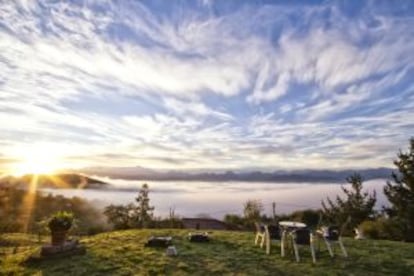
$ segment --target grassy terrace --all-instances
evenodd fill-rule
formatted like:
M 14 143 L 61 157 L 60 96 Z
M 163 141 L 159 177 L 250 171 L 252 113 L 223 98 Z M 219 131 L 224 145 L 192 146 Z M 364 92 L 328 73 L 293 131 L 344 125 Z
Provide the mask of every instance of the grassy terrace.
M 24 235 L 3 235 L 1 239 L 9 241 L 7 246 L 0 247 L 1 275 L 152 275 L 293 275 L 414 275 L 414 244 L 385 241 L 363 240 L 365 241 L 344 240 L 350 256 L 347 260 L 340 256 L 331 259 L 322 243 L 316 266 L 312 264 L 309 248 L 303 248 L 300 263 L 294 261 L 293 254 L 281 259 L 279 249 L 279 243 L 274 243 L 273 252 L 267 256 L 263 250 L 253 245 L 254 233 L 222 231 L 215 231 L 211 233 L 212 241 L 207 244 L 190 243 L 186 240 L 187 230 L 127 230 L 100 234 L 95 236 L 81 239 L 82 243 L 86 245 L 87 251 L 86 255 L 49 260 L 28 261 L 29 256 L 36 256 L 39 252 L 40 245 L 36 242 L 36 237 Z M 147 238 L 152 235 L 172 235 L 179 255 L 175 257 L 166 257 L 164 249 L 145 248 L 144 244 Z M 17 254 L 10 254 L 15 244 L 21 245 Z

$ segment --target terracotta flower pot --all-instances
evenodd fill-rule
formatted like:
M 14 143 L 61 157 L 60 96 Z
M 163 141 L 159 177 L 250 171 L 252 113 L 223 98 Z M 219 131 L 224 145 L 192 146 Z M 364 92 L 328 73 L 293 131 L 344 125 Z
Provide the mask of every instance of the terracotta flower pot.
M 68 231 L 66 230 L 62 230 L 58 231 L 52 231 L 51 234 L 51 242 L 53 246 L 59 246 L 63 245 L 66 240 Z

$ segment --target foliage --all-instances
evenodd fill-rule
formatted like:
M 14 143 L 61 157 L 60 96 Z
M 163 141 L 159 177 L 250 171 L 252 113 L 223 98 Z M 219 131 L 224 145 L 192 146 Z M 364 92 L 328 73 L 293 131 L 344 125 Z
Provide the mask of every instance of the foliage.
M 305 210 L 301 210 L 295 211 L 291 214 L 289 215 L 290 219 L 290 220 L 303 222 L 304 223 L 309 227 L 313 228 L 317 227 L 318 224 L 320 219 L 320 210 L 306 209 Z
M 48 223 L 49 228 L 52 232 L 57 231 L 67 231 L 72 227 L 74 219 L 73 213 L 64 211 L 58 211 L 51 217 Z
M 410 147 L 407 153 L 401 151 L 397 154 L 398 158 L 394 163 L 398 170 L 398 173 L 392 173 L 393 184 L 389 180 L 384 188 L 384 193 L 392 205 L 385 210 L 395 224 L 399 228 L 402 238 L 407 241 L 414 241 L 414 137 L 410 139 Z
M 104 213 L 107 218 L 108 223 L 109 223 L 113 225 L 115 229 L 128 229 L 132 227 L 133 225 L 133 214 L 135 207 L 133 204 L 121 205 L 112 205 L 112 204 L 106 207 L 105 208 Z
M 362 222 L 358 227 L 358 229 L 363 232 L 364 237 L 372 239 L 377 239 L 379 238 L 381 234 L 380 235 L 381 230 L 380 229 L 380 225 L 379 221 L 376 221 L 369 220 Z
M 148 227 L 152 226 L 153 222 L 153 213 L 154 207 L 149 205 L 149 188 L 147 184 L 143 184 L 143 185 L 136 199 L 137 204 L 132 203 L 125 205 L 110 205 L 105 208 L 104 213 L 107 218 L 108 223 L 112 224 L 114 227 L 114 229 L 123 229 Z
M 380 217 L 375 220 L 368 220 L 361 223 L 357 228 L 361 230 L 365 237 L 373 239 L 380 239 L 397 240 L 401 240 L 401 234 L 398 228 L 393 221 L 384 217 Z
M 181 219 L 179 217 L 175 216 L 176 217 L 169 217 L 165 218 L 159 217 L 155 217 L 153 218 L 148 226 L 150 228 L 160 228 L 167 229 L 165 228 L 175 229 L 179 229 L 183 228 L 183 224 Z
M 149 204 L 150 199 L 149 198 L 149 188 L 148 184 L 144 183 L 142 186 L 136 199 L 137 204 L 135 209 L 134 212 L 133 217 L 135 220 L 135 225 L 140 228 L 144 227 L 148 227 L 153 218 L 153 213 L 154 207 Z
M 346 237 L 344 242 L 349 254 L 348 259 L 338 256 L 332 259 L 325 247 L 321 243 L 321 250 L 317 256 L 317 264 L 312 264 L 309 250 L 301 250 L 301 263 L 295 263 L 293 253 L 289 251 L 285 258 L 281 258 L 279 248 L 280 244 L 276 241 L 272 242 L 272 250 L 270 255 L 265 254 L 265 250 L 253 244 L 254 236 L 251 232 L 214 231 L 210 234 L 211 242 L 202 245 L 189 242 L 187 238 L 188 230 L 164 230 L 145 229 L 110 232 L 97 235 L 80 240 L 86 247 L 87 251 L 85 255 L 66 258 L 43 260 L 30 260 L 28 256 L 36 256 L 40 244 L 36 243 L 35 237 L 30 238 L 26 251 L 19 250 L 19 254 L 9 255 L 5 258 L 0 258 L 1 265 L 0 274 L 5 275 L 157 275 L 345 275 L 414 275 L 414 244 L 388 241 L 368 240 L 357 241 Z M 150 248 L 142 246 L 151 235 L 158 236 L 172 236 L 174 244 L 178 251 L 178 256 L 172 257 L 166 256 L 164 249 Z
M 249 222 L 252 223 L 255 221 L 256 221 L 260 220 L 260 216 L 262 211 L 264 210 L 263 205 L 260 200 L 248 200 L 244 205 L 244 209 L 243 211 L 245 219 Z
M 180 218 L 180 217 L 175 214 L 175 208 L 170 208 L 169 212 L 169 216 L 167 220 L 169 224 L 169 227 L 170 228 L 182 228 L 182 222 Z M 168 227 L 164 227 L 164 228 L 168 228 Z M 161 222 L 163 221 L 161 220 L 160 220 Z
M 62 211 L 72 212 L 78 220 L 77 226 L 80 233 L 87 233 L 89 229 L 99 227 L 103 229 L 106 227 L 102 213 L 88 201 L 78 197 L 66 198 L 60 195 L 48 195 L 38 192 L 32 195 L 34 204 L 30 217 L 25 217 L 25 208 L 28 208 L 24 204 L 27 193 L 26 191 L 14 188 L 0 188 L 0 232 L 20 232 L 24 231 L 24 224 L 28 225 L 28 231 L 32 233 L 39 233 L 44 231 L 38 224 L 45 219 L 51 217 L 55 212 Z
M 367 192 L 362 192 L 363 184 L 362 186 L 363 180 L 359 174 L 354 174 L 347 178 L 347 182 L 351 184 L 351 189 L 348 189 L 342 186 L 342 190 L 345 194 L 345 199 L 337 196 L 335 202 L 328 198 L 326 203 L 322 200 L 322 205 L 324 217 L 328 222 L 337 224 L 338 225 L 344 225 L 348 218 L 352 218 L 348 226 L 348 230 L 352 229 L 354 228 L 374 214 L 374 206 L 376 202 L 376 195 L 375 190 L 371 195 Z

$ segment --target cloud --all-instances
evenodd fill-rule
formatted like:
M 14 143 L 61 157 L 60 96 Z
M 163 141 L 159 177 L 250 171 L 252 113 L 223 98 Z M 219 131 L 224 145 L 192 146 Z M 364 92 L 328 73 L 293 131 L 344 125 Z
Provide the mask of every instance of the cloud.
M 172 98 L 164 98 L 164 104 L 167 109 L 172 112 L 179 116 L 190 116 L 205 117 L 210 116 L 220 120 L 227 121 L 235 118 L 230 114 L 212 109 L 201 102 L 196 102 L 180 101 L 176 99 Z
M 15 157 L 14 152 L 20 147 L 59 144 L 66 149 L 62 154 L 72 166 L 97 165 L 103 162 L 135 165 L 144 164 L 151 167 L 211 168 L 221 166 L 232 168 L 260 167 L 313 168 L 323 167 L 376 166 L 388 165 L 396 149 L 405 144 L 414 127 L 405 119 L 413 116 L 413 99 L 414 46 L 411 11 L 385 4 L 363 3 L 351 14 L 351 4 L 327 3 L 312 5 L 272 4 L 206 1 L 160 4 L 156 2 L 125 1 L 121 3 L 109 1 L 88 1 L 76 3 L 21 1 L 10 1 L 0 6 L 0 129 L 2 133 L 0 148 L 6 161 Z

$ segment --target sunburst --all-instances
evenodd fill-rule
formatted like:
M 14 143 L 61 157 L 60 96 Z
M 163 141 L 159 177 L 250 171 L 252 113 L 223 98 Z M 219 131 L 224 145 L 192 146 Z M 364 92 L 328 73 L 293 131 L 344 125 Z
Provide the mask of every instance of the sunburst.
M 27 188 L 27 192 L 23 200 L 22 210 L 22 217 L 25 231 L 29 231 L 30 223 L 36 203 L 36 198 L 40 176 L 48 178 L 57 186 L 65 188 L 68 187 L 66 183 L 57 177 L 53 176 L 52 174 L 63 167 L 59 157 L 59 151 L 56 150 L 50 147 L 31 147 L 27 148 L 21 148 L 17 155 L 20 162 L 17 162 L 10 170 L 10 174 L 16 176 L 31 175 L 29 186 Z

